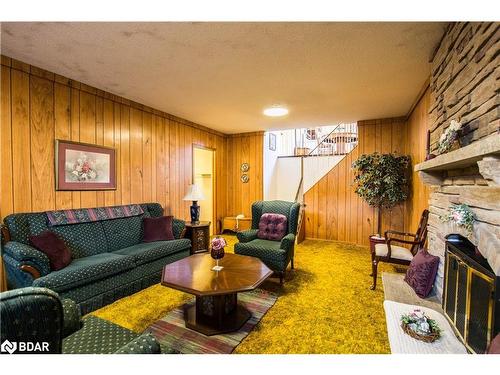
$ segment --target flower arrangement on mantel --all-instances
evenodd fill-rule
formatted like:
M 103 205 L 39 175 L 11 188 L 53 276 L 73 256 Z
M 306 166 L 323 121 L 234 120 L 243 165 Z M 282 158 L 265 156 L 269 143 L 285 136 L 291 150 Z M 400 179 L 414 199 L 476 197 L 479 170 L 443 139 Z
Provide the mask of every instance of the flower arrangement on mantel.
M 448 152 L 453 149 L 454 145 L 458 143 L 460 132 L 462 125 L 459 121 L 451 120 L 450 124 L 446 130 L 444 131 L 439 140 L 438 145 L 438 153 L 443 154 Z M 460 147 L 459 143 L 457 147 Z
M 444 222 L 451 222 L 465 229 L 470 236 L 473 231 L 473 226 L 476 219 L 474 214 L 470 207 L 466 204 L 454 204 L 449 208 L 449 212 L 445 215 L 440 216 L 440 219 Z
M 426 342 L 433 342 L 438 339 L 441 335 L 441 330 L 436 321 L 426 316 L 424 312 L 416 308 L 414 311 L 408 314 L 401 316 L 401 326 L 404 332 L 410 336 L 416 339 Z

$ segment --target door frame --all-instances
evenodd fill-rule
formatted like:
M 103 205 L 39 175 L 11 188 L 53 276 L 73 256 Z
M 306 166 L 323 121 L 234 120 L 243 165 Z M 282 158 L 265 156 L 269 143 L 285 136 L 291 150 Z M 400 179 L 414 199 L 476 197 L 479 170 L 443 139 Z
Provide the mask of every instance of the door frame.
M 192 160 L 191 164 L 192 174 L 191 178 L 192 184 L 194 184 L 195 178 L 195 170 L 194 166 L 195 166 L 194 150 L 199 149 L 211 151 L 213 152 L 212 165 L 212 218 L 211 223 L 212 231 L 214 235 L 218 233 L 217 230 L 217 218 L 216 181 L 217 172 L 216 168 L 217 162 L 216 164 L 217 152 L 216 154 L 217 148 L 210 147 L 194 142 L 192 145 Z

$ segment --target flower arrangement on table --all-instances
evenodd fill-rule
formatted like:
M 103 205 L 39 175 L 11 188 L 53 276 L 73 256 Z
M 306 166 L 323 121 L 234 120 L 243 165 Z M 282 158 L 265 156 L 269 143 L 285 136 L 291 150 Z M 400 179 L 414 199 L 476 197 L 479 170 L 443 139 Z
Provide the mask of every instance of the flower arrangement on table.
M 424 312 L 416 308 L 414 311 L 408 314 L 401 316 L 401 326 L 404 332 L 410 336 L 416 339 L 426 342 L 433 342 L 440 338 L 441 334 L 441 330 L 436 321 L 426 316 Z
M 462 125 L 459 121 L 451 120 L 451 122 L 447 129 L 443 133 L 440 138 L 438 144 L 438 153 L 443 154 L 451 150 L 456 141 L 458 141 L 460 132 Z
M 223 270 L 223 266 L 219 266 L 219 259 L 221 259 L 225 256 L 224 247 L 228 245 L 227 244 L 224 238 L 219 236 L 217 236 L 212 239 L 211 244 L 211 257 L 216 260 L 216 266 L 213 267 L 212 270 L 217 271 Z
M 474 223 L 476 219 L 474 214 L 470 208 L 467 204 L 455 204 L 450 207 L 448 214 L 440 216 L 440 219 L 444 222 L 451 222 L 466 229 L 466 230 L 469 235 L 472 234 L 473 228 Z

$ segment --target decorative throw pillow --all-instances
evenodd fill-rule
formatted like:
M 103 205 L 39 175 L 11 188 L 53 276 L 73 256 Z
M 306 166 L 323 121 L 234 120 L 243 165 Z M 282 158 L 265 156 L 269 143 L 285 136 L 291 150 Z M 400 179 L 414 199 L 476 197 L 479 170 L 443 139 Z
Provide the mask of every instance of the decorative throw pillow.
M 432 288 L 437 272 L 440 260 L 438 256 L 434 256 L 430 254 L 425 249 L 421 249 L 415 256 L 411 262 L 404 279 L 415 291 L 419 297 L 424 298 L 428 296 Z
M 46 254 L 49 259 L 51 271 L 56 271 L 65 267 L 71 263 L 71 253 L 70 251 L 62 239 L 57 236 L 54 232 L 49 231 L 45 231 L 37 235 L 33 235 L 29 237 L 31 244 L 40 251 Z
M 257 235 L 258 238 L 268 240 L 279 241 L 286 235 L 287 231 L 287 220 L 286 216 L 280 214 L 266 213 L 261 216 L 259 223 L 259 229 Z
M 495 337 L 491 342 L 487 351 L 487 354 L 500 354 L 500 333 L 495 336 Z
M 143 242 L 165 241 L 170 240 L 174 240 L 173 229 L 173 216 L 164 216 L 160 217 L 143 217 L 144 233 Z

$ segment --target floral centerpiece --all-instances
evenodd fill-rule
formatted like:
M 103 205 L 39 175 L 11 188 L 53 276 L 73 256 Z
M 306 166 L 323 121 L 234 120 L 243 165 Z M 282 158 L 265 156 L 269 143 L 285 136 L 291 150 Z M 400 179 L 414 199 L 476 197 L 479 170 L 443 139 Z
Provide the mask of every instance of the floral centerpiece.
M 219 236 L 217 236 L 212 239 L 211 244 L 211 257 L 216 260 L 216 266 L 213 267 L 212 270 L 217 271 L 223 270 L 223 266 L 219 266 L 219 259 L 221 259 L 225 256 L 224 247 L 228 245 L 227 244 L 224 238 Z
M 467 204 L 455 204 L 450 207 L 448 214 L 440 216 L 440 219 L 444 222 L 452 222 L 457 225 L 465 228 L 469 235 L 472 234 L 474 222 L 475 222 L 475 215 Z
M 433 342 L 440 338 L 441 334 L 441 330 L 436 321 L 426 316 L 424 312 L 416 308 L 414 311 L 406 315 L 401 315 L 401 326 L 404 332 L 410 336 L 416 339 L 426 342 Z
M 438 145 L 438 150 L 439 154 L 443 154 L 451 150 L 455 142 L 458 141 L 460 131 L 462 124 L 456 120 L 452 120 L 448 128 L 444 131 L 439 140 Z

